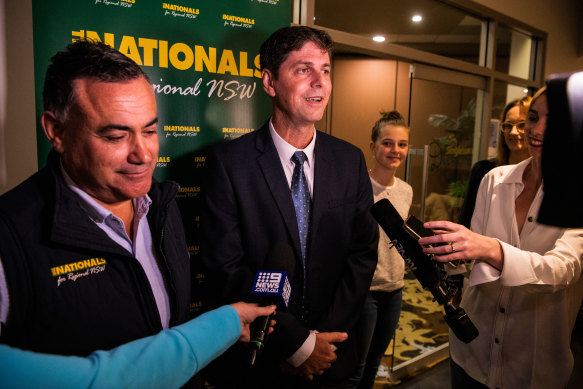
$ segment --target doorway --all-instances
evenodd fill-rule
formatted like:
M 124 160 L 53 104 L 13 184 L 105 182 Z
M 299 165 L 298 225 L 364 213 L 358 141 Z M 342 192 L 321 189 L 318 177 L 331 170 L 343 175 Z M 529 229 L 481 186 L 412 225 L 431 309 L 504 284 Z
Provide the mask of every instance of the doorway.
M 485 79 L 421 65 L 411 65 L 411 79 L 409 113 L 411 132 L 409 157 L 407 163 L 406 180 L 413 188 L 414 196 L 411 213 L 424 220 L 446 220 L 457 222 L 465 193 L 472 164 L 477 159 L 481 145 L 482 113 L 475 107 L 481 107 L 484 94 Z

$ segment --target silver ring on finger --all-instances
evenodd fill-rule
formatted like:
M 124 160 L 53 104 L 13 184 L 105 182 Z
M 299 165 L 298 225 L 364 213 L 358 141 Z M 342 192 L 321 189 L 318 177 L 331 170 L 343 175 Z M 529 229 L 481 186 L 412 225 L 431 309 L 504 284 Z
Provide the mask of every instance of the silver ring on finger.
M 450 242 L 451 249 L 451 253 L 455 253 L 456 252 L 454 244 L 454 242 Z

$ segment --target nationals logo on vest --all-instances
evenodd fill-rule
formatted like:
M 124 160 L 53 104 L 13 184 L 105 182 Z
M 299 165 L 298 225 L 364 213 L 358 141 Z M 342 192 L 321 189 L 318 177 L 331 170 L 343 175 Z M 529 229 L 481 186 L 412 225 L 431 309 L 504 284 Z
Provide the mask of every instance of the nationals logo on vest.
M 70 281 L 75 282 L 80 278 L 100 273 L 105 270 L 106 262 L 105 258 L 90 258 L 63 265 L 52 267 L 51 272 L 53 277 L 57 277 L 57 286 L 61 286 L 62 283 Z

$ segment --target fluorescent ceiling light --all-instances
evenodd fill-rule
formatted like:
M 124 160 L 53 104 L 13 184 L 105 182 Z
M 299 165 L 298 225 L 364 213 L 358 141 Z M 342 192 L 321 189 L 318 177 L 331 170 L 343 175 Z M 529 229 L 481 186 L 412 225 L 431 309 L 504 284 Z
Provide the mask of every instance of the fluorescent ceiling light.
M 418 15 L 414 15 L 411 19 L 413 22 L 418 23 L 422 21 L 422 16 L 417 14 Z
M 373 41 L 378 42 L 383 42 L 385 41 L 385 37 L 383 36 L 378 35 L 373 37 Z

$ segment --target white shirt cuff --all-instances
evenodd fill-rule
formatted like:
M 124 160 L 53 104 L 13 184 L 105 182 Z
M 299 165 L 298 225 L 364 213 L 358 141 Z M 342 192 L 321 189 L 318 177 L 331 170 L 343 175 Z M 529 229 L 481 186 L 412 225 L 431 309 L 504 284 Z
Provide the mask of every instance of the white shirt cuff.
M 537 282 L 538 278 L 534 270 L 531 260 L 531 256 L 537 256 L 537 254 L 522 250 L 507 243 L 501 242 L 501 245 L 505 259 L 500 281 L 503 286 L 519 286 Z
M 500 278 L 501 272 L 492 266 L 485 262 L 476 261 L 472 269 L 470 274 L 469 281 L 470 286 L 474 286 L 479 284 L 496 281 Z
M 313 351 L 315 347 L 316 339 L 316 331 L 311 330 L 309 335 L 305 341 L 302 345 L 287 361 L 289 364 L 296 368 L 298 367 L 306 361 Z

